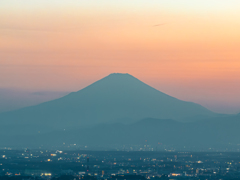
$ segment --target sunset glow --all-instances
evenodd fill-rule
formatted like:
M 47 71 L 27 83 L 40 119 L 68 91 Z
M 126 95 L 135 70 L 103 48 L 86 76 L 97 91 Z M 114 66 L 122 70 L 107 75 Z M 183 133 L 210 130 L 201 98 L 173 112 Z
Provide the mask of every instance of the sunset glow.
M 107 0 L 95 1 L 91 0 L 85 1 L 70 0 L 52 1 L 43 0 L 39 1 L 33 0 L 9 0 L 0 2 L 0 88 L 11 88 L 35 91 L 76 91 L 113 72 L 129 73 L 148 84 L 163 92 L 181 99 L 198 103 L 214 111 L 228 113 L 235 113 L 240 112 L 240 10 L 240 0 L 235 0 L 200 0 L 180 0 L 176 1 L 172 0 L 125 0 L 117 1 Z

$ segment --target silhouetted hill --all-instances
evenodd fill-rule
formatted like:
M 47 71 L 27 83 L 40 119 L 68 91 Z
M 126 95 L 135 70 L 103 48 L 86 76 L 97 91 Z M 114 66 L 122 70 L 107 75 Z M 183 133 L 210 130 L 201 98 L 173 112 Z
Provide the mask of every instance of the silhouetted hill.
M 41 145 L 48 148 L 52 147 L 61 146 L 65 143 L 67 147 L 71 144 L 75 144 L 84 146 L 86 145 L 92 147 L 116 147 L 120 145 L 150 145 L 154 148 L 158 147 L 160 151 L 167 147 L 172 147 L 182 151 L 184 147 L 193 150 L 198 150 L 212 148 L 222 149 L 232 147 L 234 147 L 236 150 L 240 143 L 240 133 L 239 129 L 240 125 L 240 118 L 237 114 L 233 116 L 224 117 L 189 123 L 184 123 L 168 119 L 156 119 L 150 118 L 144 119 L 135 123 L 126 125 L 117 123 L 111 124 L 101 124 L 93 127 L 81 129 L 77 128 L 70 130 L 58 131 L 30 136 L 13 136 L 4 140 L 0 141 L 0 144 L 10 145 L 14 145 L 18 147 L 38 147 Z
M 126 122 L 129 123 L 135 122 L 140 119 L 147 118 L 172 119 L 180 121 L 188 120 L 193 121 L 200 118 L 213 117 L 218 115 L 195 103 L 182 101 L 161 92 L 151 87 L 132 76 L 128 74 L 110 74 L 110 75 L 77 92 L 73 92 L 66 96 L 52 101 L 10 112 L 2 113 L 0 115 L 0 129 L 2 133 L 15 134 L 31 134 L 49 132 L 55 130 L 71 129 L 77 127 L 85 127 L 102 123 Z

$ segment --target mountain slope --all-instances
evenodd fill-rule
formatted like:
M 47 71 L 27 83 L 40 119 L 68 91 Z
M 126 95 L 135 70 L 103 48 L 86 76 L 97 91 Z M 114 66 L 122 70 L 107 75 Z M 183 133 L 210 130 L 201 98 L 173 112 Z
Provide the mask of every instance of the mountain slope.
M 4 132 L 5 127 L 17 127 L 10 132 L 15 133 L 27 133 L 48 132 L 52 130 L 73 128 L 86 126 L 109 122 L 134 122 L 140 119 L 147 118 L 172 119 L 181 121 L 189 118 L 194 121 L 195 118 L 202 117 L 213 117 L 218 115 L 195 103 L 182 101 L 161 92 L 151 87 L 132 76 L 128 74 L 110 74 L 110 75 L 77 92 L 72 93 L 62 98 L 58 99 L 35 106 L 29 107 L 14 111 L 0 114 L 0 126 L 2 126 L 2 132 Z M 21 128 L 17 129 L 19 125 Z

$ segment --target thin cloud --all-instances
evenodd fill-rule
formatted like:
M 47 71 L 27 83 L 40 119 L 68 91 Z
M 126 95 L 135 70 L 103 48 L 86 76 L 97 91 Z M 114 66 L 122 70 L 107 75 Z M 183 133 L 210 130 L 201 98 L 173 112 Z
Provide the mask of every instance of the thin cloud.
M 152 26 L 155 27 L 166 25 L 168 23 L 162 23 L 158 24 Z
M 56 28 L 39 28 L 41 27 L 37 28 L 19 27 L 15 26 L 17 27 L 11 26 L 0 26 L 0 30 L 13 31 L 27 31 L 38 32 L 53 33 L 58 33 L 65 32 L 67 29 L 67 31 L 70 30 L 80 30 L 83 28 L 81 27 L 72 27 Z
M 0 30 L 4 30 L 15 31 L 29 31 L 44 32 L 55 32 L 58 31 L 54 29 L 40 28 L 26 28 L 14 26 L 0 26 Z

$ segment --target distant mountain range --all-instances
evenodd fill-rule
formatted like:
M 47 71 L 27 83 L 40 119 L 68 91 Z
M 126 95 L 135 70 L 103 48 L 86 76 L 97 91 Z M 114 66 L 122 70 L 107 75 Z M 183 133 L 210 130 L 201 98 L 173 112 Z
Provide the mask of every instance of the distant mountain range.
M 210 144 L 219 137 L 220 129 L 229 127 L 233 122 L 234 128 L 238 127 L 239 115 L 225 115 L 217 114 L 197 104 L 180 100 L 163 93 L 151 87 L 132 76 L 128 74 L 122 74 L 114 73 L 104 78 L 77 92 L 70 93 L 62 98 L 14 111 L 2 113 L 0 115 L 0 146 L 16 144 L 17 140 L 20 144 L 37 144 L 60 144 L 64 141 L 69 142 L 101 144 L 108 143 L 132 143 L 136 142 L 140 143 L 146 139 L 150 142 L 155 143 L 160 141 L 169 144 L 169 143 L 182 145 L 195 140 L 203 143 Z M 201 142 L 208 137 L 209 141 Z M 231 118 L 231 124 L 226 122 Z
M 120 146 L 124 146 L 133 147 L 137 145 L 141 147 L 145 147 L 148 145 L 156 150 L 162 150 L 172 148 L 178 150 L 192 150 L 197 151 L 213 149 L 211 150 L 225 151 L 227 147 L 230 150 L 234 149 L 236 151 L 240 145 L 240 133 L 239 129 L 240 125 L 240 114 L 226 117 L 216 118 L 208 120 L 189 123 L 184 123 L 168 119 L 159 119 L 147 118 L 132 124 L 127 124 L 125 125 L 120 123 L 108 124 L 100 124 L 93 127 L 85 128 L 77 128 L 69 130 L 55 131 L 47 133 L 42 133 L 31 135 L 18 135 L 3 137 L 0 140 L 0 144 L 12 147 L 33 147 L 51 148 L 68 147 L 75 144 L 79 147 L 79 145 L 91 147 L 95 149 L 109 147 L 113 149 Z
M 19 89 L 7 88 L 9 89 L 4 88 L 0 88 L 0 113 L 4 112 L 11 111 L 22 108 L 35 105 L 48 101 L 62 97 L 68 94 L 69 94 L 69 92 L 55 91 L 36 91 L 26 91 Z

